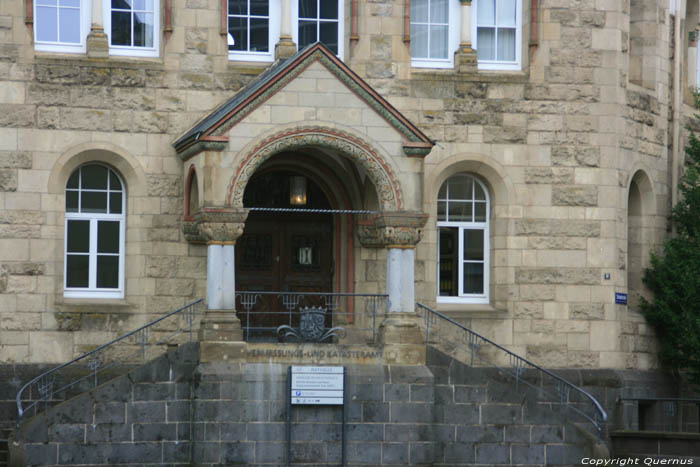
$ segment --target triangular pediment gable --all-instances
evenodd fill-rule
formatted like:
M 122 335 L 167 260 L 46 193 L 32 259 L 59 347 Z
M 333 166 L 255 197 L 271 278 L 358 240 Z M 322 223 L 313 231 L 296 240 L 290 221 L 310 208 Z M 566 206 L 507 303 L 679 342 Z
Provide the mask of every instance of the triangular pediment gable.
M 203 150 L 223 150 L 228 142 L 227 132 L 239 122 L 295 79 L 312 64 L 318 62 L 380 116 L 401 135 L 403 142 L 403 150 L 406 155 L 424 157 L 429 153 L 435 143 L 330 51 L 320 42 L 307 47 L 288 59 L 276 63 L 241 90 L 234 96 L 201 120 L 176 141 L 172 144 L 182 159 L 186 159 Z

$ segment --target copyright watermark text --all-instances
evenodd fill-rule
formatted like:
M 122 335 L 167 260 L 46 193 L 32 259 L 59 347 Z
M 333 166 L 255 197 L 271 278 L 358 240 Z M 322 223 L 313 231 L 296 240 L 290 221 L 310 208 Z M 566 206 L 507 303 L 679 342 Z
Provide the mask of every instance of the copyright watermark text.
M 586 457 L 581 460 L 581 464 L 585 465 L 606 467 L 611 466 L 622 467 L 626 466 L 639 465 L 651 466 L 656 465 L 693 465 L 694 463 L 693 459 L 665 458 L 643 457 L 629 457 L 609 459 L 590 458 Z

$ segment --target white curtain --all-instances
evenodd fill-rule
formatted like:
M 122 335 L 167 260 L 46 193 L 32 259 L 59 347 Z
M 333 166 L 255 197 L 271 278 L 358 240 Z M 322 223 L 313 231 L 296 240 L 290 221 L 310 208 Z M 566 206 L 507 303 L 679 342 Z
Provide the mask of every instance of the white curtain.
M 515 49 L 516 39 L 515 37 L 516 29 L 507 29 L 499 28 L 498 30 L 497 45 L 498 43 L 497 60 L 500 61 L 515 61 L 516 58 L 515 53 Z

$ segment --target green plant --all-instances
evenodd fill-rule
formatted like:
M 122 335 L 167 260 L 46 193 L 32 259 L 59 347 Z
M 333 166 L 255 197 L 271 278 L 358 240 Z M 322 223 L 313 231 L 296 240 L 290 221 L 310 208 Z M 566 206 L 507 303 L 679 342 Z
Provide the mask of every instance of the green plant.
M 692 133 L 686 151 L 686 162 L 685 171 L 679 186 L 679 200 L 672 213 L 672 220 L 676 233 L 664 242 L 662 255 L 651 254 L 651 267 L 644 271 L 644 283 L 653 295 L 651 301 L 641 298 L 642 310 L 646 318 L 656 329 L 660 343 L 660 360 L 673 369 L 687 372 L 689 382 L 700 386 L 700 140 Z

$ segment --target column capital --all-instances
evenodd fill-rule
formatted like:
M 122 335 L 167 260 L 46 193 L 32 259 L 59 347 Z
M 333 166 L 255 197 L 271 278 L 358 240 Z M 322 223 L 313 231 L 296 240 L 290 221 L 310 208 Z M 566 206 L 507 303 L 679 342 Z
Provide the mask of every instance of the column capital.
M 384 212 L 374 217 L 358 222 L 357 229 L 358 236 L 360 241 L 363 246 L 373 248 L 379 248 L 383 247 L 392 248 L 414 248 L 417 243 L 421 240 L 423 228 L 429 215 L 421 212 L 403 211 L 397 212 Z
M 187 240 L 192 243 L 223 244 L 234 244 L 237 239 L 242 235 L 248 213 L 247 209 L 235 209 L 223 207 L 204 207 L 194 215 L 192 219 L 183 222 L 183 231 Z

